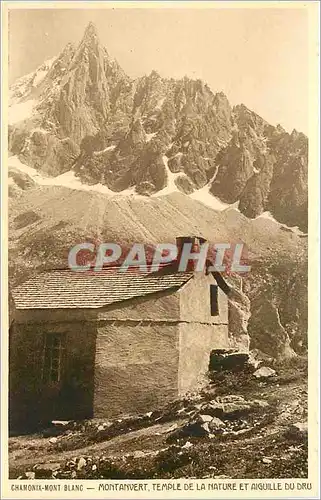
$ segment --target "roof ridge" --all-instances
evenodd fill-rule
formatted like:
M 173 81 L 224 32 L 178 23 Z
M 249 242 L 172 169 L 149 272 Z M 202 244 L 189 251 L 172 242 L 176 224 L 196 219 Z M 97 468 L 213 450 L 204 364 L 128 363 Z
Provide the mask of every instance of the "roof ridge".
M 68 267 L 57 267 L 48 269 L 44 269 L 39 272 L 38 275 L 46 273 L 53 273 L 59 271 L 64 271 L 69 272 L 71 271 L 84 273 L 89 272 L 99 272 L 112 269 L 120 269 L 123 267 L 123 263 L 119 264 L 112 264 L 104 266 L 98 270 L 95 269 L 95 266 L 93 266 L 88 269 L 84 270 L 82 266 L 76 266 L 72 268 Z M 168 263 L 161 262 L 149 263 L 144 264 L 143 262 L 138 262 L 134 265 L 129 266 L 126 271 L 134 270 L 140 267 L 147 267 L 145 268 L 156 267 L 157 269 L 162 268 L 169 267 L 176 261 L 174 260 Z

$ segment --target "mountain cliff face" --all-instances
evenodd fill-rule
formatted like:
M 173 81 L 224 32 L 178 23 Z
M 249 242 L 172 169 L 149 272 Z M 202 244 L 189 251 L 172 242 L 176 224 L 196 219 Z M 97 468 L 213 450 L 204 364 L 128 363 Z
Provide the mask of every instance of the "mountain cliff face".
M 280 127 L 273 127 L 242 105 L 234 107 L 234 114 L 237 127 L 228 146 L 220 151 L 216 158 L 218 172 L 211 186 L 211 192 L 227 203 L 233 203 L 239 200 L 239 210 L 250 218 L 254 218 L 265 210 L 269 210 L 278 220 L 283 221 L 290 225 L 298 225 L 303 228 L 307 228 L 308 146 L 308 141 L 305 135 L 294 131 L 289 135 Z
M 308 138 L 294 130 L 290 135 L 280 127 L 273 127 L 243 105 L 232 108 L 223 92 L 214 94 L 208 86 L 200 80 L 183 79 L 179 80 L 161 78 L 156 71 L 135 80 L 130 79 L 101 45 L 94 25 L 90 22 L 78 47 L 67 45 L 58 57 L 46 62 L 33 73 L 19 79 L 11 88 L 11 105 L 9 111 L 9 150 L 26 164 L 47 175 L 57 176 L 72 169 L 83 182 L 91 184 L 101 183 L 117 193 L 130 188 L 138 194 L 147 196 L 167 190 L 180 191 L 189 195 L 206 186 L 210 194 L 227 203 L 239 203 L 239 210 L 248 217 L 253 218 L 268 210 L 281 222 L 307 230 L 307 200 Z

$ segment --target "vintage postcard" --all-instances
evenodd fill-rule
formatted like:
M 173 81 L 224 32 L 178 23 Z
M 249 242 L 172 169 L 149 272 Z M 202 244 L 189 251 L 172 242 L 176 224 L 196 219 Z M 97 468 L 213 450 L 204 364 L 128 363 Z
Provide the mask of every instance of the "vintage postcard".
M 36 2 L 2 2 L 2 184 L 1 465 L 2 499 L 45 498 L 318 498 L 319 484 L 319 62 L 319 2 Z

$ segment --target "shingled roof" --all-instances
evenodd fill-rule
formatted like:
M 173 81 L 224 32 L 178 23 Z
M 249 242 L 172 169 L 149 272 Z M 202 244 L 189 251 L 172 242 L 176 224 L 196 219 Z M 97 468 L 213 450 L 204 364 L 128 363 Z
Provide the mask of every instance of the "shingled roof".
M 179 272 L 167 274 L 161 274 L 136 271 L 119 272 L 119 268 L 107 268 L 100 271 L 94 271 L 78 272 L 70 270 L 55 270 L 42 273 L 28 280 L 13 290 L 13 296 L 16 309 L 20 310 L 31 309 L 65 309 L 88 308 L 99 308 L 136 297 L 147 296 L 161 291 L 178 289 L 193 276 L 193 272 Z

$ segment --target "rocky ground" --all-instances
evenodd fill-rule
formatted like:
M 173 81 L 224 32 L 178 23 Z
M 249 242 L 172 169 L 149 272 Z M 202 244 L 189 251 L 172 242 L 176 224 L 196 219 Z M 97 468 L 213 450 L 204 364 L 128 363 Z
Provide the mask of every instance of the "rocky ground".
M 128 417 L 112 421 L 59 422 L 37 434 L 10 437 L 9 444 L 10 477 L 24 479 L 99 479 L 198 478 L 306 478 L 308 473 L 307 412 L 307 359 L 302 356 L 279 364 L 267 359 L 261 366 L 238 365 L 214 366 L 216 371 L 210 372 L 208 386 L 201 392 L 168 405 L 165 409 L 134 417 Z

